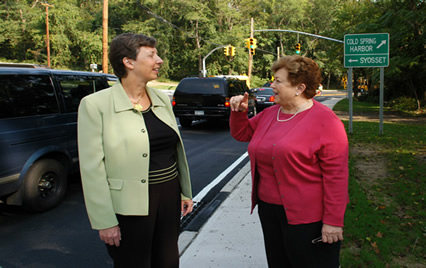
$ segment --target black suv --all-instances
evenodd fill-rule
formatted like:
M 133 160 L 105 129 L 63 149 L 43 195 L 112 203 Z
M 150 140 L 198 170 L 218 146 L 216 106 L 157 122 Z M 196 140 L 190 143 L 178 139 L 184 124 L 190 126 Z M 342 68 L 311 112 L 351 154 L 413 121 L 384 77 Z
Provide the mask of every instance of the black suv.
M 229 119 L 230 113 L 230 105 L 229 101 L 232 96 L 238 95 L 242 95 L 246 92 L 250 93 L 249 102 L 249 116 L 254 116 L 256 113 L 256 107 L 255 98 L 247 86 L 246 82 L 235 78 L 223 77 L 211 77 L 205 78 L 193 77 L 189 77 L 181 80 L 176 89 L 173 98 L 173 109 L 175 116 L 179 118 L 181 126 L 186 127 L 190 127 L 193 120 L 202 119 Z
M 0 199 L 8 204 L 23 205 L 33 211 L 42 211 L 52 208 L 60 202 L 65 194 L 67 186 L 67 175 L 73 171 L 78 171 L 77 136 L 77 111 L 81 98 L 96 91 L 109 87 L 109 83 L 115 76 L 91 72 L 64 71 L 51 69 L 29 68 L 12 68 L 0 67 Z

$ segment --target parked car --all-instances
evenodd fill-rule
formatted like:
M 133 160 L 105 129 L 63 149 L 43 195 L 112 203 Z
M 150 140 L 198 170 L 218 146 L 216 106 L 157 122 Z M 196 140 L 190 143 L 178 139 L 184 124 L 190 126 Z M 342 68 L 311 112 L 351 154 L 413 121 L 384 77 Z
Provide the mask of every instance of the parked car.
M 274 101 L 274 95 L 275 95 L 272 88 L 268 87 L 260 87 L 262 88 L 257 88 L 253 89 L 253 91 L 256 97 L 257 105 L 257 112 L 260 112 L 266 108 L 267 108 L 275 104 Z
M 59 204 L 66 192 L 68 174 L 78 170 L 77 135 L 77 111 L 81 98 L 96 91 L 109 87 L 108 81 L 115 78 L 103 74 L 91 72 L 63 71 L 50 69 L 30 68 L 18 68 L 0 67 L 0 199 L 7 204 L 22 205 L 33 211 L 45 211 Z
M 175 116 L 179 118 L 181 126 L 186 127 L 190 127 L 193 120 L 204 119 L 229 119 L 230 113 L 230 105 L 229 101 L 232 96 L 243 94 L 248 91 L 249 95 L 249 117 L 256 114 L 255 98 L 247 86 L 246 81 L 228 77 L 209 77 L 205 78 L 193 77 L 189 77 L 181 80 L 175 90 L 172 102 Z

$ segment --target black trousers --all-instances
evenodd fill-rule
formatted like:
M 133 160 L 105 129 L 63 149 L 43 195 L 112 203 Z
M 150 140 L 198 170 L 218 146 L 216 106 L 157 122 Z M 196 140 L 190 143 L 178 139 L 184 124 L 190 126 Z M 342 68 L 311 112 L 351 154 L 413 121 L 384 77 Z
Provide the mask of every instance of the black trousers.
M 114 259 L 114 268 L 172 268 L 179 267 L 179 260 L 178 241 L 180 221 L 180 208 L 181 200 L 179 183 L 178 178 L 164 183 L 149 185 L 149 216 L 129 216 L 117 215 L 122 237 L 119 247 L 107 245 L 108 253 Z
M 269 204 L 259 200 L 258 206 L 258 210 L 263 232 L 267 259 L 269 268 L 276 268 L 291 267 L 295 268 L 304 267 L 308 268 L 315 267 L 321 267 L 328 268 L 339 267 L 339 263 L 340 241 L 335 243 L 330 244 L 320 242 L 313 245 L 312 240 L 321 236 L 322 222 L 317 222 L 308 224 L 292 225 L 288 224 L 284 208 L 280 205 Z

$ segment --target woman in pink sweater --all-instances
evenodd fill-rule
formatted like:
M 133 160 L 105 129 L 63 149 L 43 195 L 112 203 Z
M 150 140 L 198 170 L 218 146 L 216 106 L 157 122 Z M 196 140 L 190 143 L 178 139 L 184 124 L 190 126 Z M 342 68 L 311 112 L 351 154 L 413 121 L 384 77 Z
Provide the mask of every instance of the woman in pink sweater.
M 262 226 L 267 258 L 269 267 L 339 267 L 340 242 L 343 238 L 344 213 L 348 202 L 348 143 L 346 133 L 342 123 L 332 110 L 313 99 L 321 79 L 320 69 L 314 61 L 308 58 L 299 56 L 286 56 L 273 63 L 272 70 L 275 74 L 275 79 L 271 86 L 275 94 L 275 105 L 263 111 L 251 119 L 247 118 L 248 95 L 231 97 L 231 111 L 230 126 L 232 136 L 239 141 L 249 142 L 248 150 L 251 162 L 252 183 L 252 210 L 258 203 L 258 211 Z

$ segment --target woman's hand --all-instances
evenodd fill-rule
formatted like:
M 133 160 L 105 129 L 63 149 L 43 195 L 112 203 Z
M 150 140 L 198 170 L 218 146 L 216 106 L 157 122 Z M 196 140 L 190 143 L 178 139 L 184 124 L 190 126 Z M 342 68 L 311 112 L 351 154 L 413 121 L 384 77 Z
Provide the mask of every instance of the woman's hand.
M 99 233 L 100 239 L 111 246 L 115 245 L 116 247 L 120 246 L 121 234 L 121 232 L 119 227 L 118 225 L 110 228 L 99 230 Z
M 181 203 L 181 209 L 182 217 L 187 215 L 187 214 L 192 212 L 193 208 L 193 201 L 191 200 L 182 200 Z
M 248 94 L 247 91 L 244 95 L 240 95 L 231 97 L 230 101 L 231 111 L 240 112 L 242 112 L 247 111 L 248 107 Z
M 325 224 L 323 224 L 322 231 L 322 242 L 327 243 L 332 243 L 340 241 L 338 240 L 343 240 L 343 228 L 341 227 L 333 226 Z

